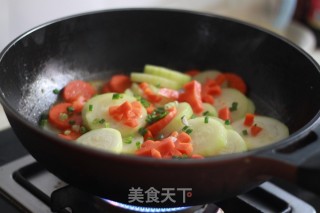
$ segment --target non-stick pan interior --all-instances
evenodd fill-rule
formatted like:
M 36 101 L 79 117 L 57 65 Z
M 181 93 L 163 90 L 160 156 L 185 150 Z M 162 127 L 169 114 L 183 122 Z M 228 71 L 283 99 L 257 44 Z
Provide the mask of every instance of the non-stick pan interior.
M 281 120 L 287 124 L 291 132 L 298 130 L 310 121 L 316 114 L 320 107 L 320 78 L 317 68 L 306 55 L 295 47 L 279 38 L 259 30 L 220 17 L 201 15 L 185 12 L 154 10 L 125 10 L 104 12 L 75 17 L 46 25 L 24 35 L 3 52 L 0 68 L 1 75 L 0 82 L 2 95 L 10 106 L 18 111 L 20 115 L 36 126 L 40 116 L 58 97 L 51 91 L 56 88 L 60 89 L 69 81 L 73 79 L 101 78 L 106 79 L 114 72 L 120 72 L 141 71 L 145 64 L 161 65 L 183 71 L 195 68 L 203 70 L 208 69 L 217 69 L 222 71 L 235 72 L 243 76 L 249 87 L 248 95 L 252 98 L 256 105 L 257 113 L 271 116 Z

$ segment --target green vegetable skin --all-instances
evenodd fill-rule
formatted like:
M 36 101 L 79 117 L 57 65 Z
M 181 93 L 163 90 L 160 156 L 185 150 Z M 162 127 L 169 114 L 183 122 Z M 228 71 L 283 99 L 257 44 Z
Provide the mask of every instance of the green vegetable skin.
M 169 69 L 164 67 L 157 66 L 151 65 L 145 65 L 144 69 L 144 73 L 150 74 L 153 75 L 163 77 L 167 79 L 172 79 L 170 80 L 177 82 L 179 87 L 182 87 L 183 85 L 191 80 L 191 77 L 178 71 Z
M 145 126 L 146 122 L 145 121 L 147 114 L 146 110 L 142 106 L 142 111 L 141 116 L 138 120 L 139 124 L 137 127 L 133 128 L 127 126 L 115 120 L 109 115 L 108 110 L 110 106 L 118 106 L 127 101 L 131 102 L 136 101 L 136 98 L 125 94 L 121 94 L 122 97 L 118 99 L 112 99 L 114 93 L 108 93 L 104 94 L 98 95 L 89 100 L 84 106 L 82 112 L 82 116 L 84 124 L 88 129 L 96 129 L 108 127 L 112 128 L 117 129 L 121 132 L 122 136 L 125 137 L 133 134 L 137 132 L 139 128 Z M 102 119 L 104 119 L 104 122 L 98 122 Z M 90 112 L 90 106 L 92 106 L 92 110 Z

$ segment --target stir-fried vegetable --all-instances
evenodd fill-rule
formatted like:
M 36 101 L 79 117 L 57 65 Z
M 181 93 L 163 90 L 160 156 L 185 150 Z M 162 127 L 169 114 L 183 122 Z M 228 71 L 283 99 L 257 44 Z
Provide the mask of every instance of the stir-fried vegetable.
M 191 158 L 200 159 L 204 157 L 225 154 L 241 152 L 273 143 L 289 136 L 288 128 L 282 123 L 276 119 L 255 114 L 255 103 L 246 96 L 247 86 L 242 78 L 234 73 L 226 73 L 215 70 L 202 71 L 194 69 L 182 73 L 168 68 L 151 65 L 146 65 L 142 73 L 134 72 L 129 75 L 119 74 L 113 75 L 108 81 L 100 81 L 88 82 L 80 80 L 71 81 L 62 89 L 54 88 L 54 94 L 62 97 L 61 101 L 55 104 L 49 109 L 48 116 L 41 119 L 40 124 L 43 128 L 54 132 L 63 138 L 88 147 L 114 153 L 119 153 L 156 158 L 173 159 L 182 159 Z

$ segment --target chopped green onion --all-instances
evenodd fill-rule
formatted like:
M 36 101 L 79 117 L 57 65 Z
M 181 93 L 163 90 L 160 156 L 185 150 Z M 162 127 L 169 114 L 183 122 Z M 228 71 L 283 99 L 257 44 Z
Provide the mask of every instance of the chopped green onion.
M 54 95 L 55 94 L 59 94 L 60 92 L 60 90 L 56 88 L 56 89 L 53 90 Z
M 89 105 L 89 111 L 93 111 L 93 105 Z
M 187 134 L 191 134 L 193 130 L 191 129 L 187 129 L 186 132 Z
M 177 160 L 185 159 L 189 158 L 189 156 L 185 154 L 184 154 L 180 156 L 172 156 L 172 159 L 179 159 Z
M 203 116 L 205 116 L 209 115 L 209 111 L 205 111 L 204 113 L 203 111 Z
M 150 103 L 145 99 L 138 95 L 135 95 L 136 99 L 146 108 L 150 106 Z
M 234 111 L 236 111 L 238 107 L 238 103 L 236 102 L 232 102 L 232 104 L 230 108 L 229 108 L 231 112 Z
M 209 121 L 209 117 L 207 116 L 205 116 L 204 121 L 204 123 L 208 123 Z
M 193 119 L 197 117 L 195 114 L 192 114 L 191 118 L 189 119 Z
M 70 113 L 74 112 L 75 108 L 74 110 L 74 107 L 70 106 L 68 108 L 67 106 L 67 111 Z
M 149 124 L 151 124 L 165 117 L 168 113 L 168 111 L 166 111 L 163 107 L 159 107 L 155 109 L 152 113 L 147 115 L 146 122 Z
M 68 114 L 64 113 L 60 113 L 59 116 L 59 120 L 64 121 L 68 119 Z
M 242 133 L 244 135 L 248 135 L 248 131 L 247 130 L 243 130 Z
M 40 126 L 43 127 L 48 123 L 48 119 L 41 119 L 39 123 Z
M 145 128 L 141 127 L 141 129 L 140 127 L 138 131 L 140 135 L 144 136 L 147 132 L 147 130 Z
M 225 120 L 225 125 L 230 125 L 231 121 L 230 123 L 230 120 Z
M 184 126 L 182 129 L 182 131 L 186 132 L 185 131 L 189 128 L 188 126 Z
M 105 118 L 104 120 L 103 118 L 98 121 L 101 125 L 102 124 L 105 122 Z
M 129 137 L 127 137 L 123 139 L 123 143 L 127 144 L 131 144 L 133 139 L 132 135 L 131 137 L 130 135 Z
M 107 122 L 105 122 L 105 128 L 109 128 L 110 126 L 111 125 Z
M 120 99 L 124 96 L 122 94 L 116 93 L 114 95 L 113 93 L 112 100 L 114 100 Z
M 141 142 L 139 140 L 137 143 L 136 141 L 136 145 L 135 143 L 137 149 L 140 149 L 141 147 Z
M 74 120 L 69 120 L 69 124 L 72 125 L 73 125 L 77 122 Z
M 87 131 L 86 127 L 82 126 L 80 128 L 80 133 L 84 134 L 84 133 L 88 132 Z

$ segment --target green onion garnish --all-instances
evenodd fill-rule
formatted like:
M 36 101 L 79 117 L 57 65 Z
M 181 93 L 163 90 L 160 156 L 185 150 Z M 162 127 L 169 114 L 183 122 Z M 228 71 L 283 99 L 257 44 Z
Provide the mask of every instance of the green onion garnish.
M 147 115 L 146 122 L 149 124 L 151 124 L 165 117 L 168 113 L 168 111 L 166 111 L 163 107 L 159 107 L 155 109 L 152 113 Z
M 187 129 L 186 132 L 187 134 L 191 134 L 193 130 L 191 129 Z
M 70 113 L 74 112 L 75 108 L 74 110 L 74 107 L 70 106 L 68 108 L 67 106 L 67 111 Z
M 242 133 L 244 135 L 248 135 L 248 131 L 247 130 L 243 130 Z
M 87 131 L 86 127 L 82 126 L 80 128 L 80 133 L 84 134 L 84 133 L 88 132 Z
M 205 116 L 204 121 L 204 123 L 208 123 L 209 121 L 209 117 L 207 116 Z
M 127 144 L 131 144 L 133 139 L 133 137 L 132 136 L 128 136 L 130 137 L 123 138 L 123 143 Z
M 60 90 L 56 88 L 56 89 L 53 90 L 54 95 L 55 94 L 59 94 L 60 92 Z
M 103 118 L 98 121 L 101 125 L 102 124 L 105 122 L 105 118 L 104 120 Z
M 147 130 L 145 128 L 141 127 L 141 129 L 140 127 L 138 131 L 140 135 L 144 136 L 147 132 Z
M 124 96 L 122 94 L 116 93 L 114 95 L 113 93 L 112 100 L 116 100 L 121 98 Z
M 225 125 L 230 125 L 230 120 L 225 120 Z
M 72 125 L 73 125 L 77 122 L 74 120 L 69 120 L 69 124 Z
M 141 141 L 140 143 L 139 141 L 135 143 L 137 149 L 140 149 L 141 147 Z
M 41 119 L 39 123 L 40 126 L 43 127 L 48 123 L 48 120 L 46 119 Z
M 89 111 L 93 111 L 93 105 L 89 105 Z
M 234 111 L 236 111 L 238 106 L 238 103 L 236 102 L 232 102 L 232 104 L 230 108 L 229 108 L 231 112 Z
M 135 95 L 136 99 L 146 108 L 150 106 L 150 103 L 145 99 L 138 95 Z

